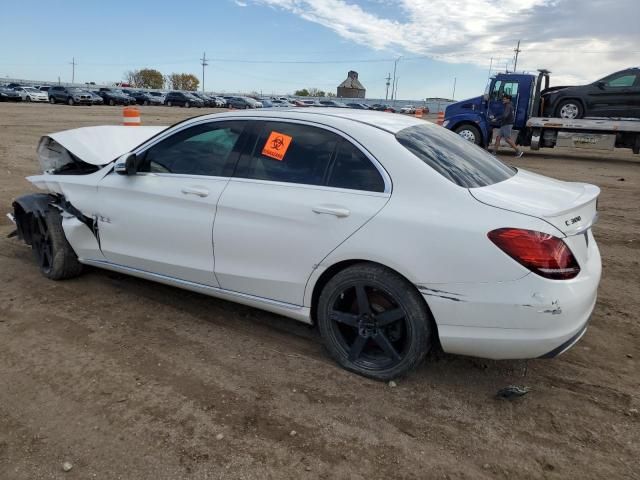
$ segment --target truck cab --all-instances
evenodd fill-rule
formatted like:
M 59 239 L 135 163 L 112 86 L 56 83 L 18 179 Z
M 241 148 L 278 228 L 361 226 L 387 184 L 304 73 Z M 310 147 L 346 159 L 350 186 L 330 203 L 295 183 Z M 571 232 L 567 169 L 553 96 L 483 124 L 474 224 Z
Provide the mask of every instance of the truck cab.
M 505 94 L 511 95 L 515 118 L 514 125 L 514 130 L 521 131 L 525 129 L 527 121 L 532 111 L 538 109 L 540 86 L 542 78 L 546 76 L 548 85 L 548 72 L 542 71 L 538 77 L 529 74 L 501 73 L 489 79 L 484 95 L 455 103 L 450 105 L 446 108 L 443 126 L 459 134 L 468 140 L 485 147 L 489 145 L 491 140 L 492 128 L 498 126 L 498 120 L 502 114 L 504 109 L 502 98 Z

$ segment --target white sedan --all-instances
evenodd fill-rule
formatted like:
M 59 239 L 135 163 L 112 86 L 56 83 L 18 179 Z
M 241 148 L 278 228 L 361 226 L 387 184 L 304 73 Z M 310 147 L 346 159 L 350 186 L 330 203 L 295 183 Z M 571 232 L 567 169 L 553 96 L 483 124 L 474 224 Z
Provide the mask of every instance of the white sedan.
M 415 118 L 351 109 L 298 110 L 231 112 L 196 117 L 169 127 L 87 127 L 43 136 L 37 149 L 44 173 L 27 179 L 45 192 L 15 199 L 13 215 L 19 237 L 31 245 L 43 275 L 55 280 L 76 276 L 88 265 L 125 273 L 260 308 L 318 326 L 330 355 L 346 369 L 377 379 L 390 379 L 417 366 L 434 344 L 448 352 L 497 359 L 553 357 L 569 349 L 584 333 L 594 306 L 601 273 L 600 255 L 592 233 L 599 189 L 592 185 L 559 181 L 511 167 L 447 130 Z
M 24 87 L 15 87 L 14 90 L 19 93 L 23 101 L 30 102 L 48 102 L 49 98 L 47 92 L 36 89 L 36 88 L 26 86 Z

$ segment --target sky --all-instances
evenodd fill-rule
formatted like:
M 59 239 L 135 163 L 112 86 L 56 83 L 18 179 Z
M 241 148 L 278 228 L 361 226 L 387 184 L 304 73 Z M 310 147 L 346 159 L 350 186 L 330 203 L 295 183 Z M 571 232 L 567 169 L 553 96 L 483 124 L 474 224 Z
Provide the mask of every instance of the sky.
M 16 4 L 0 16 L 0 78 L 20 78 L 47 81 L 72 81 L 72 58 L 76 58 L 75 82 L 111 83 L 123 80 L 126 71 L 141 68 L 156 68 L 164 74 L 187 72 L 202 77 L 200 59 L 205 51 L 208 59 L 204 84 L 206 91 L 275 94 L 288 94 L 302 88 L 317 88 L 333 92 L 351 69 L 357 71 L 369 98 L 385 98 L 387 76 L 396 69 L 398 99 L 452 98 L 460 99 L 481 95 L 490 73 L 514 68 L 514 49 L 521 40 L 517 70 L 535 72 L 539 67 L 552 70 L 552 85 L 588 83 L 620 69 L 640 65 L 640 0 L 184 0 L 172 4 L 148 0 L 99 2 L 30 0 L 28 9 Z

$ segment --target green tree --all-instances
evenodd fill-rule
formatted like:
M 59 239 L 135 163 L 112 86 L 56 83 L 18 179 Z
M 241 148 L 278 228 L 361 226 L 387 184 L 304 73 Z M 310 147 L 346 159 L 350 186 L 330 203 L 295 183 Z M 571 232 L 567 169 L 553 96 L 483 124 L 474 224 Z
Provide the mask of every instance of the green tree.
M 141 88 L 162 89 L 164 82 L 164 78 L 162 73 L 154 69 L 145 68 L 140 70 L 134 70 L 126 72 L 124 76 L 126 83 L 127 83 L 134 87 Z
M 171 88 L 175 90 L 181 90 L 194 91 L 198 89 L 199 84 L 199 80 L 196 76 L 192 74 L 182 73 L 172 73 L 166 77 L 166 81 L 167 85 Z
M 303 88 L 303 89 L 295 91 L 294 94 L 296 96 L 308 96 L 310 95 L 308 90 L 305 88 Z

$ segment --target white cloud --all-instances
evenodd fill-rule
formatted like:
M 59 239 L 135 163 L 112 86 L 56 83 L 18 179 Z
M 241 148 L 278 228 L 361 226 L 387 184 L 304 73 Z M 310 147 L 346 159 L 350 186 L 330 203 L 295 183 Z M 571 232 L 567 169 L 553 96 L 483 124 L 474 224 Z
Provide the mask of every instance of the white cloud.
M 352 0 L 252 0 L 256 3 L 287 11 L 332 30 L 345 39 L 380 50 L 406 55 L 424 55 L 443 61 L 488 66 L 490 57 L 498 58 L 500 67 L 511 59 L 517 40 L 522 40 L 518 69 L 534 70 L 538 68 L 548 68 L 554 72 L 554 84 L 583 82 L 595 79 L 608 73 L 639 63 L 640 35 L 637 20 L 640 16 L 640 0 L 408 0 L 367 2 L 397 9 L 394 18 L 386 18 L 364 4 L 359 5 Z
M 240 0 L 234 0 L 234 2 L 237 6 L 242 7 L 246 7 L 249 5 L 245 2 Z

